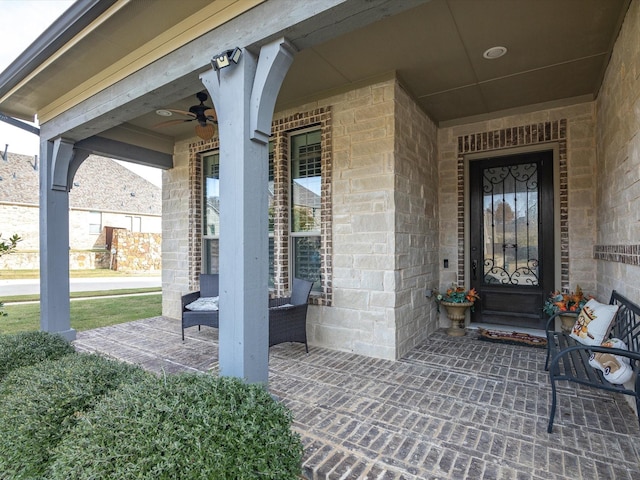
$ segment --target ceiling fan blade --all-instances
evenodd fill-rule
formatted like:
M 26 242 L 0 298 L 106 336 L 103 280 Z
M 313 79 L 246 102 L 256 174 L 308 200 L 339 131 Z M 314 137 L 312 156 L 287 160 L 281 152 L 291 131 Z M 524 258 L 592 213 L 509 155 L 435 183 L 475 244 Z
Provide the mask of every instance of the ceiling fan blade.
M 209 120 L 214 121 L 212 122 L 217 122 L 217 116 L 215 110 L 216 109 L 207 109 L 203 112 L 205 117 Z
M 156 124 L 152 127 L 155 128 L 159 128 L 166 127 L 192 121 L 194 119 L 173 119 L 175 120 L 170 120 Z
M 194 118 L 195 120 L 196 116 L 194 113 L 188 111 L 173 109 L 166 109 L 166 110 L 171 112 L 176 113 L 190 117 Z

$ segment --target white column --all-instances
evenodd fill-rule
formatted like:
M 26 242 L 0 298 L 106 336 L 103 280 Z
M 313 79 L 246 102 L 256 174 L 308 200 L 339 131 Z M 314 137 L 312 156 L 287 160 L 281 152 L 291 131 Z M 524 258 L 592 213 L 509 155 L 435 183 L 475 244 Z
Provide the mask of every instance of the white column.
M 268 173 L 268 141 L 273 110 L 280 86 L 293 59 L 293 50 L 284 38 L 262 47 L 259 59 L 245 49 L 239 62 L 217 71 L 211 70 L 200 76 L 211 96 L 217 113 L 220 139 L 220 292 L 219 361 L 221 375 L 239 377 L 250 383 L 268 383 L 268 199 L 267 195 Z

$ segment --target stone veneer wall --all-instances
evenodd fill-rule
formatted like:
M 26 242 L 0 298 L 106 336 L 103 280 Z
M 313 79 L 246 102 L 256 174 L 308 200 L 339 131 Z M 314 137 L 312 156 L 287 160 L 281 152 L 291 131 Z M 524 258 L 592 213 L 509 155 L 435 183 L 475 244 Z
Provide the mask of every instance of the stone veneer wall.
M 163 187 L 162 192 L 163 202 L 162 245 L 162 311 L 164 316 L 175 318 L 181 318 L 181 295 L 190 292 L 189 273 L 189 245 L 190 223 L 189 210 L 190 206 L 189 141 L 183 141 L 176 144 L 173 158 L 175 166 L 171 169 L 163 172 Z
M 333 302 L 331 307 L 322 306 L 310 308 L 308 318 L 308 333 L 312 344 L 384 358 L 396 358 L 395 331 L 395 290 L 394 271 L 395 267 L 394 208 L 394 81 L 390 80 L 357 89 L 322 100 L 316 106 L 331 105 L 333 116 L 332 143 L 333 147 Z
M 463 170 L 465 154 L 483 152 L 490 156 L 492 152 L 519 147 L 549 147 L 558 145 L 560 182 L 559 201 L 561 228 L 556 234 L 560 235 L 561 251 L 556 253 L 561 259 L 561 284 L 555 287 L 570 290 L 579 284 L 586 293 L 594 293 L 596 289 L 595 265 L 592 252 L 595 241 L 595 190 L 596 186 L 595 169 L 596 158 L 595 137 L 595 103 L 591 102 L 567 107 L 544 110 L 440 129 L 438 138 L 440 187 L 440 287 L 445 287 L 453 282 L 465 283 L 464 247 L 464 188 L 465 182 Z M 449 259 L 449 269 L 443 268 L 444 259 Z
M 425 296 L 425 289 L 437 274 L 437 234 L 435 216 L 437 210 L 436 139 L 435 126 L 392 78 L 301 106 L 278 114 L 285 115 L 329 105 L 332 109 L 333 179 L 333 300 L 331 306 L 311 306 L 308 315 L 308 333 L 310 343 L 338 350 L 350 351 L 375 357 L 393 359 L 399 358 L 435 328 L 433 305 Z
M 438 283 L 438 199 L 437 128 L 399 84 L 395 86 L 395 150 L 393 159 L 395 175 L 395 269 L 393 273 L 395 282 L 396 358 L 402 357 L 438 328 L 436 304 L 425 295 L 427 289 L 434 289 Z
M 597 108 L 596 134 L 598 150 L 597 174 L 597 243 L 592 253 L 597 260 L 598 297 L 607 299 L 613 289 L 617 290 L 635 301 L 640 302 L 640 268 L 639 264 L 640 244 L 640 0 L 634 0 L 630 6 L 614 48 L 596 104 Z

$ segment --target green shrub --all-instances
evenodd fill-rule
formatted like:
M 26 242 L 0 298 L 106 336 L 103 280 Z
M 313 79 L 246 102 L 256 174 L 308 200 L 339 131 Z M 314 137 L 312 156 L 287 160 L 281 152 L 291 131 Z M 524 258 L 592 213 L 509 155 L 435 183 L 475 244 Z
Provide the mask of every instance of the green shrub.
M 42 478 L 54 448 L 71 429 L 103 396 L 124 382 L 139 381 L 150 375 L 138 367 L 90 354 L 66 355 L 58 360 L 45 360 L 36 365 L 14 369 L 0 384 L 0 469 L 3 478 Z
M 45 359 L 56 359 L 69 354 L 75 353 L 74 347 L 60 335 L 37 331 L 32 331 L 6 335 L 0 335 L 0 382 L 8 373 L 17 368 L 36 364 Z
M 301 471 L 302 447 L 298 436 L 292 432 L 290 412 L 272 398 L 262 386 L 244 384 L 240 380 L 201 374 L 179 374 L 163 378 L 155 378 L 136 384 L 126 385 L 106 398 L 92 411 L 87 413 L 57 447 L 47 478 L 54 479 L 204 479 L 274 479 L 281 480 L 299 478 Z

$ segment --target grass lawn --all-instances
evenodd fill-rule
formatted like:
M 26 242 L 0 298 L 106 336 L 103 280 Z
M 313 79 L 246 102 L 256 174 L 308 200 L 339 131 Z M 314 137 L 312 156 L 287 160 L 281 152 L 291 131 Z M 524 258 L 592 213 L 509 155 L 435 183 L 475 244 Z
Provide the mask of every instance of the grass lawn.
M 71 301 L 70 307 L 71 327 L 80 331 L 142 319 L 161 315 L 162 305 L 162 294 L 157 294 L 103 298 Z M 0 333 L 4 334 L 25 331 L 40 330 L 40 303 L 20 304 L 5 305 L 4 310 L 9 316 L 0 317 Z

